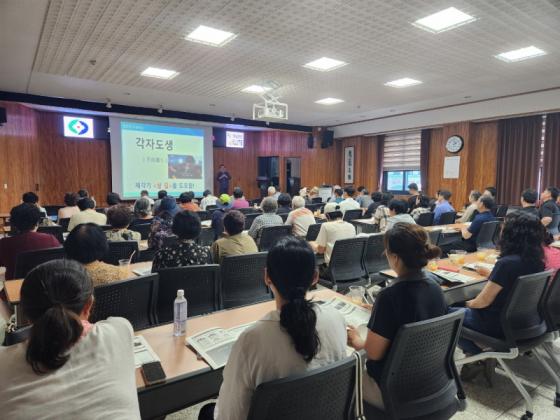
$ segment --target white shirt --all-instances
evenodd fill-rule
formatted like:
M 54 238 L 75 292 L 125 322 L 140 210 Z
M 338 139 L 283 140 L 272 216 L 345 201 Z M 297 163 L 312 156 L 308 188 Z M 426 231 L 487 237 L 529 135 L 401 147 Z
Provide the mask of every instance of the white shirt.
M 341 220 L 322 223 L 316 242 L 320 246 L 326 248 L 324 256 L 327 264 L 329 263 L 334 245 L 337 240 L 352 238 L 356 236 L 356 228 L 351 224 Z
M 348 197 L 348 198 L 339 203 L 340 209 L 340 210 L 344 216 L 346 210 L 360 209 L 360 205 L 357 201 L 350 197 Z
M 317 315 L 317 322 L 316 327 L 321 345 L 318 353 L 313 360 L 307 363 L 300 354 L 296 352 L 291 337 L 280 327 L 280 312 L 272 311 L 242 334 L 234 345 L 223 373 L 223 379 L 214 415 L 217 420 L 246 420 L 249 410 L 252 396 L 257 386 L 263 383 L 301 373 L 330 364 L 346 357 L 346 327 L 343 317 L 333 309 L 325 309 L 315 305 L 315 311 Z
M 218 198 L 212 195 L 208 195 L 201 200 L 200 205 L 200 206 L 202 210 L 206 210 L 206 207 L 210 205 L 216 205 L 217 199 Z
M 133 332 L 130 323 L 123 318 L 112 317 L 104 321 L 97 322 L 90 331 L 71 348 L 69 360 L 59 369 L 42 375 L 35 374 L 26 360 L 27 342 L 7 347 L 0 347 L 0 412 L 3 419 L 73 419 L 78 418 L 82 420 L 105 419 L 119 420 L 140 419 L 135 374 L 133 347 Z
M 89 223 L 94 223 L 98 225 L 105 225 L 107 222 L 107 216 L 92 209 L 87 209 L 72 216 L 70 219 L 68 227 L 68 232 L 72 231 L 74 227 L 80 224 Z
M 302 207 L 297 209 L 293 210 L 288 214 L 285 224 L 292 226 L 292 232 L 295 236 L 306 237 L 309 226 L 316 223 L 315 219 L 312 212 L 308 208 Z

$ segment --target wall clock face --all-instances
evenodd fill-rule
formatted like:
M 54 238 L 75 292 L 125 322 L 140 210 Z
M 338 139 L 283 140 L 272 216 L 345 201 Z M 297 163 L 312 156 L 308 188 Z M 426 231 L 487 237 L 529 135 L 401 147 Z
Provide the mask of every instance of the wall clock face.
M 448 138 L 446 144 L 446 150 L 451 153 L 457 153 L 462 149 L 464 145 L 464 141 L 463 138 L 457 135 L 453 135 Z

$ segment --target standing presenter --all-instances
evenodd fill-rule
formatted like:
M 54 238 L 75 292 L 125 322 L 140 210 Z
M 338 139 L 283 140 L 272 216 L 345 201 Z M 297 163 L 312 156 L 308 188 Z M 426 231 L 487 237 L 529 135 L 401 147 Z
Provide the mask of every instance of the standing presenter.
M 219 170 L 217 175 L 217 179 L 219 187 L 219 191 L 218 195 L 224 194 L 228 194 L 229 188 L 229 182 L 231 179 L 231 175 L 227 171 L 225 167 L 226 166 L 222 164 L 219 166 Z

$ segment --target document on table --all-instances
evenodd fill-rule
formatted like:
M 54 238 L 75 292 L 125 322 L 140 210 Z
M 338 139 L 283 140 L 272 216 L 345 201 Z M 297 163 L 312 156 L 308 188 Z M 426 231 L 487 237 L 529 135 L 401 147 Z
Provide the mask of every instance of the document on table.
M 363 325 L 367 325 L 371 316 L 371 312 L 367 309 L 342 299 L 336 297 L 324 302 L 319 302 L 317 303 L 323 307 L 330 307 L 338 311 L 344 318 L 347 325 L 351 325 L 357 327 Z

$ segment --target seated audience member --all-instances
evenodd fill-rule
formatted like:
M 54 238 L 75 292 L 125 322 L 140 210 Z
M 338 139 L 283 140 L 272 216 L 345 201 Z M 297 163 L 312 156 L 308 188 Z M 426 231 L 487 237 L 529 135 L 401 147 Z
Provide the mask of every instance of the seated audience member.
M 0 239 L 0 266 L 6 267 L 5 279 L 10 280 L 14 278 L 15 272 L 16 259 L 18 255 L 24 252 L 57 247 L 61 246 L 59 242 L 53 235 L 37 232 L 38 227 L 41 216 L 39 209 L 33 204 L 23 203 L 12 208 L 10 214 L 10 223 L 13 230 L 13 235 Z
M 211 191 L 207 189 L 203 193 L 203 198 L 201 201 L 200 206 L 202 210 L 206 210 L 208 205 L 216 205 L 217 197 L 214 196 Z
M 486 187 L 482 195 L 488 196 L 492 198 L 494 200 L 496 200 L 496 197 L 497 191 L 495 187 L 489 186 L 490 187 Z
M 373 224 L 378 225 L 380 233 L 386 230 L 387 221 L 390 216 L 388 205 L 391 200 L 392 200 L 393 196 L 391 193 L 383 193 L 381 199 L 380 204 L 375 211 L 373 215 Z
M 119 194 L 114 192 L 109 192 L 107 195 L 107 200 L 106 200 L 109 207 L 109 208 L 113 206 L 118 205 L 122 202 L 121 198 Z
M 109 246 L 105 234 L 100 227 L 92 223 L 88 223 L 79 225 L 71 231 L 64 243 L 64 247 L 67 257 L 82 263 L 90 276 L 94 286 L 110 283 L 128 278 L 128 274 L 120 270 L 118 266 L 108 264 L 102 261 L 109 251 Z
M 22 195 L 22 202 L 35 205 L 43 215 L 41 216 L 46 217 L 47 213 L 45 208 L 41 207 L 39 203 L 39 199 L 38 195 L 33 192 L 27 192 Z
M 225 194 L 221 194 L 217 202 L 216 201 L 217 209 L 212 213 L 211 226 L 215 233 L 215 239 L 220 238 L 224 232 L 223 219 L 225 215 L 231 208 L 231 197 L 227 194 L 223 193 Z
M 316 185 L 309 190 L 308 195 L 309 202 L 312 203 L 314 198 L 320 198 L 319 193 L 319 189 Z
M 544 239 L 543 244 L 544 258 L 545 266 L 545 270 L 551 270 L 555 272 L 560 269 L 560 249 L 550 246 L 554 241 L 553 236 L 549 233 L 546 230 L 543 225 L 543 235 Z
M 385 231 L 392 229 L 396 223 L 415 224 L 416 223 L 410 214 L 407 213 L 407 202 L 400 200 L 393 199 L 389 203 L 388 207 L 390 216 L 387 220 Z
M 342 190 L 341 186 L 337 185 L 334 185 L 332 188 L 332 193 L 331 197 L 326 201 L 331 202 L 333 202 L 334 201 L 338 203 L 342 201 L 343 201 L 342 194 L 343 191 Z M 341 190 L 341 193 L 338 197 L 336 194 L 336 190 Z
M 19 344 L 7 347 L 0 347 L 0 374 L 4 379 L 0 385 L 0 411 L 5 419 L 37 419 L 41 418 L 66 419 L 79 417 L 83 419 L 140 419 L 136 382 L 133 346 L 134 333 L 129 322 L 125 318 L 112 317 L 94 324 L 88 322 L 93 303 L 93 289 L 91 280 L 82 265 L 70 260 L 54 260 L 41 265 L 28 274 L 21 287 L 21 305 L 25 317 L 32 325 L 29 339 Z M 76 407 L 83 408 L 78 416 Z
M 140 198 L 146 198 L 149 202 L 151 207 L 152 206 L 153 206 L 155 202 L 152 198 L 149 197 L 149 192 L 146 190 L 142 190 L 140 194 Z
M 73 230 L 77 225 L 87 223 L 94 223 L 100 225 L 105 225 L 107 222 L 107 216 L 94 210 L 95 206 L 95 202 L 90 198 L 82 198 L 77 202 L 80 212 L 76 214 L 71 217 L 69 222 L 68 229 L 69 232 Z
M 108 223 L 112 226 L 111 230 L 105 232 L 108 240 L 111 241 L 128 241 L 133 240 L 139 242 L 141 239 L 141 234 L 138 232 L 130 230 L 128 228 L 132 221 L 132 215 L 128 206 L 122 205 L 117 205 L 108 209 L 107 215 Z
M 78 199 L 78 195 L 75 193 L 69 192 L 64 195 L 64 202 L 66 206 L 58 210 L 58 220 L 62 219 L 71 218 L 75 214 L 79 213 L 81 211 L 77 205 Z
M 544 225 L 551 234 L 556 235 L 558 234 L 558 215 L 560 211 L 557 205 L 556 206 L 556 201 L 559 195 L 559 189 L 555 187 L 547 187 L 541 194 L 542 203 L 539 210 L 539 216 L 543 225 Z
M 152 214 L 151 207 L 149 200 L 145 197 L 139 199 L 135 202 L 134 209 L 134 218 L 130 225 L 131 226 L 135 226 L 147 224 L 151 224 L 153 218 Z
M 531 189 L 527 189 L 522 192 L 520 203 L 521 201 L 522 210 L 519 210 L 533 215 L 539 217 L 539 212 L 536 207 L 536 203 L 538 199 L 538 194 L 536 190 Z
M 474 218 L 470 225 L 462 228 L 461 233 L 461 238 L 451 243 L 441 246 L 443 253 L 446 254 L 451 250 L 464 250 L 468 252 L 473 252 L 477 250 L 476 240 L 481 229 L 484 223 L 494 221 L 496 220 L 495 216 L 491 213 L 491 209 L 495 206 L 494 200 L 488 195 L 482 195 L 479 199 L 477 209 L 478 213 Z
M 152 270 L 154 272 L 162 268 L 180 267 L 194 265 L 202 265 L 211 263 L 211 257 L 209 247 L 197 244 L 194 240 L 200 235 L 201 229 L 201 222 L 199 216 L 194 212 L 188 211 L 184 211 L 176 214 L 173 219 L 172 232 L 178 237 L 178 241 L 171 245 L 162 247 L 157 251 L 153 261 Z
M 367 189 L 363 186 L 359 186 L 357 190 L 358 192 L 358 196 L 356 199 L 360 206 L 360 208 L 365 209 L 367 210 L 369 206 L 372 202 L 372 200 Z
M 418 185 L 415 183 L 410 183 L 408 186 L 408 191 L 410 195 L 411 196 L 407 199 L 407 203 L 408 211 L 409 213 L 417 207 L 417 198 L 420 194 Z
M 219 239 L 213 243 L 211 249 L 214 263 L 221 264 L 224 257 L 229 256 L 249 254 L 258 252 L 257 247 L 252 237 L 243 233 L 245 221 L 245 216 L 240 212 L 236 210 L 231 210 L 224 216 L 223 221 L 225 236 Z
M 92 195 L 91 197 L 87 189 L 83 188 L 79 190 L 78 189 L 77 195 L 78 193 L 78 201 L 82 199 L 83 198 L 90 198 L 94 203 L 94 209 L 96 206 L 96 201 Z
M 543 233 L 542 228 L 539 224 L 539 219 L 532 215 L 521 212 L 514 212 L 506 216 L 499 244 L 500 256 L 488 277 L 488 281 L 481 292 L 473 299 L 466 302 L 466 309 L 463 326 L 470 329 L 498 338 L 503 338 L 504 334 L 501 327 L 500 316 L 509 294 L 517 278 L 521 276 L 540 272 L 544 270 Z M 474 342 L 461 338 L 458 345 L 467 355 L 479 354 L 481 350 Z M 467 376 L 465 370 L 465 365 L 461 376 Z M 487 275 L 488 273 L 481 270 L 480 274 Z
M 267 197 L 262 200 L 261 207 L 263 214 L 255 218 L 248 232 L 248 233 L 255 241 L 258 246 L 262 233 L 262 229 L 266 227 L 283 225 L 283 221 L 281 217 L 276 213 L 278 208 L 277 200 L 272 197 Z
M 245 199 L 244 194 L 242 189 L 238 187 L 235 187 L 233 193 L 233 197 L 234 199 L 231 206 L 232 209 L 248 208 L 250 207 L 249 202 Z
M 339 189 L 334 190 L 334 200 L 331 200 L 325 204 L 325 206 L 323 210 L 324 214 L 336 211 L 340 209 L 339 204 L 344 200 L 342 196 L 343 196 L 344 192 L 341 188 L 337 188 Z
M 318 281 L 315 258 L 309 245 L 302 240 L 291 237 L 281 238 L 268 254 L 265 282 L 273 291 L 276 302 L 276 309 L 270 312 L 241 334 L 235 343 L 223 373 L 223 382 L 221 386 L 215 412 L 207 417 L 221 420 L 246 419 L 254 391 L 261 383 L 302 373 L 333 363 L 346 357 L 346 328 L 344 320 L 340 314 L 334 310 L 321 307 L 306 298 L 307 290 Z
M 434 212 L 434 225 L 438 225 L 442 214 L 449 212 L 454 212 L 455 210 L 449 202 L 452 193 L 446 190 L 439 190 L 437 197 L 437 203 Z
M 195 202 L 194 201 L 194 192 L 190 191 L 180 194 L 179 199 L 179 206 L 181 211 L 191 211 L 195 212 L 201 210 L 197 203 Z
M 285 223 L 287 225 L 292 225 L 292 232 L 294 236 L 305 238 L 306 237 L 309 226 L 316 223 L 315 219 L 311 210 L 307 209 L 305 206 L 305 200 L 299 196 L 295 196 L 292 200 L 292 206 L 293 210 L 289 213 Z
M 382 192 L 376 191 L 371 194 L 372 202 L 368 207 L 366 212 L 363 217 L 369 218 L 373 217 L 373 215 L 378 207 L 381 205 L 381 201 L 383 196 Z
M 342 212 L 343 216 L 347 210 L 361 209 L 357 201 L 355 201 L 353 197 L 355 193 L 354 187 L 350 186 L 345 188 L 344 187 L 343 201 L 339 203 L 340 211 Z
M 416 203 L 415 208 L 411 211 L 410 215 L 412 216 L 415 221 L 417 221 L 420 215 L 425 213 L 429 213 L 431 212 L 430 207 L 430 198 L 424 195 L 420 194 L 416 196 Z
M 166 190 L 162 190 L 158 191 L 158 197 L 153 206 L 153 214 L 156 215 L 157 215 L 158 210 L 162 200 L 167 197 L 168 194 Z
M 469 193 L 469 200 L 470 204 L 465 209 L 462 216 L 458 220 L 457 218 L 457 223 L 462 223 L 471 222 L 477 212 L 478 200 L 482 194 L 478 191 L 474 190 Z
M 356 231 L 354 226 L 348 222 L 343 221 L 343 214 L 339 211 L 327 213 L 328 222 L 322 223 L 316 240 L 313 245 L 318 254 L 324 254 L 325 263 L 319 266 L 320 274 L 323 279 L 326 275 L 328 266 L 335 243 L 337 240 L 348 239 L 356 236 Z
M 280 192 L 278 192 L 274 186 L 270 186 L 267 191 L 268 195 L 268 197 L 272 197 L 273 199 L 277 200 L 280 194 Z
M 172 228 L 173 218 L 179 211 L 178 207 L 174 198 L 170 197 L 164 197 L 160 204 L 158 214 L 152 220 L 149 237 L 148 238 L 148 247 L 151 249 L 160 249 L 163 245 L 164 239 L 173 235 Z
M 405 324 L 426 320 L 444 315 L 448 310 L 441 287 L 433 278 L 431 273 L 423 271 L 429 260 L 438 257 L 441 251 L 436 247 L 429 244 L 427 232 L 421 227 L 416 225 L 398 223 L 384 235 L 384 240 L 386 257 L 391 268 L 396 272 L 398 277 L 393 285 L 382 290 L 378 296 L 368 326 L 367 339 L 363 339 L 356 328 L 351 325 L 348 329 L 348 344 L 358 351 L 365 350 L 367 357 L 367 373 L 363 379 L 363 399 L 373 406 L 383 409 L 384 405 L 378 384 L 391 346 L 401 326 Z
M 303 197 L 306 203 L 306 205 L 309 204 L 311 204 L 311 202 L 308 198 L 308 191 L 307 187 L 304 187 L 300 189 L 298 193 L 299 196 Z
M 292 210 L 291 205 L 291 200 L 292 202 L 290 195 L 286 193 L 281 193 L 277 200 L 278 202 L 278 207 L 277 214 L 286 214 L 290 212 Z

